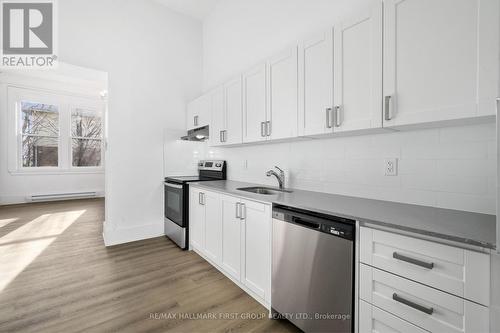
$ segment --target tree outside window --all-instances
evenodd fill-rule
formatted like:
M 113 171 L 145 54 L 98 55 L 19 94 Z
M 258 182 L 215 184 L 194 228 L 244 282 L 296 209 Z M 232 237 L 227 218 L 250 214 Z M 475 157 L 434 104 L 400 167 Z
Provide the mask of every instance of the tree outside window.
M 58 167 L 59 124 L 59 114 L 57 106 L 48 104 L 35 103 L 22 100 L 21 105 L 22 163 L 23 167 Z
M 71 117 L 72 152 L 72 165 L 75 167 L 96 167 L 101 165 L 102 131 L 102 120 L 99 114 L 81 109 L 77 109 L 72 112 Z

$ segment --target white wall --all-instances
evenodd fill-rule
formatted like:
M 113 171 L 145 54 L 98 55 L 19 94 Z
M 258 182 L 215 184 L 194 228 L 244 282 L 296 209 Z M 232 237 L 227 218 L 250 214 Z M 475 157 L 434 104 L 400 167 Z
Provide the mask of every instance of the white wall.
M 221 0 L 204 21 L 203 26 L 203 82 L 205 91 L 255 64 L 303 37 L 329 26 L 339 18 L 344 17 L 370 3 L 371 0 L 226 0 Z
M 212 149 L 212 156 L 228 159 L 228 178 L 260 183 L 275 184 L 276 180 L 265 178 L 265 171 L 277 164 L 290 170 L 291 186 L 299 188 L 349 195 L 495 214 L 496 188 L 496 153 L 494 124 L 424 130 L 408 132 L 326 139 L 287 143 L 248 146 L 237 148 Z M 316 30 L 331 26 L 338 19 L 365 5 L 370 1 L 360 0 L 222 0 L 204 22 L 203 40 L 204 46 L 204 89 L 209 89 Z M 400 171 L 398 177 L 385 177 L 383 160 L 388 157 L 400 158 Z M 243 168 L 244 160 L 248 160 L 248 169 Z
M 109 73 L 109 90 L 108 149 L 106 155 L 106 221 L 104 234 L 107 245 L 161 235 L 163 231 L 163 134 L 165 128 L 182 129 L 185 125 L 185 103 L 200 93 L 202 33 L 200 23 L 181 14 L 174 13 L 163 6 L 151 1 L 119 0 L 59 0 L 59 47 L 60 59 L 69 63 L 103 70 Z
M 85 96 L 100 101 L 99 92 L 106 89 L 106 74 L 83 68 L 77 68 L 62 63 L 57 71 L 29 71 L 22 73 L 14 71 L 3 71 L 0 75 L 0 188 L 0 204 L 14 204 L 27 202 L 27 196 L 42 194 L 69 193 L 88 191 L 95 191 L 100 196 L 104 195 L 104 172 L 74 173 L 60 173 L 48 174 L 36 173 L 30 174 L 17 172 L 15 165 L 17 165 L 16 141 L 15 137 L 9 140 L 10 133 L 15 136 L 14 131 L 7 127 L 14 125 L 9 119 L 14 119 L 8 116 L 8 112 L 12 112 L 8 105 L 8 86 L 23 88 L 33 91 L 43 91 L 55 93 L 60 95 L 77 96 Z

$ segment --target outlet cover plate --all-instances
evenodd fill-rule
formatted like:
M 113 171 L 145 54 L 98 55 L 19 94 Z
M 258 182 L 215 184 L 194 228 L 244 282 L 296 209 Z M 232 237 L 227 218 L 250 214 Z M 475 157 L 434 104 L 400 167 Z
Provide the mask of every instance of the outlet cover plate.
M 398 159 L 396 158 L 389 158 L 385 159 L 385 175 L 388 176 L 397 176 L 398 174 Z

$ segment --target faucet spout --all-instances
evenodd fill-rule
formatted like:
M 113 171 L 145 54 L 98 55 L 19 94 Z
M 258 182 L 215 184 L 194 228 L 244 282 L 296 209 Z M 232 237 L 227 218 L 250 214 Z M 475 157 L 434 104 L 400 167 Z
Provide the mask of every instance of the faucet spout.
M 285 179 L 285 175 L 284 171 L 280 168 L 276 166 L 275 167 L 279 173 L 273 170 L 272 169 L 266 172 L 266 177 L 275 176 L 278 181 L 279 187 L 281 189 L 285 188 L 284 187 Z

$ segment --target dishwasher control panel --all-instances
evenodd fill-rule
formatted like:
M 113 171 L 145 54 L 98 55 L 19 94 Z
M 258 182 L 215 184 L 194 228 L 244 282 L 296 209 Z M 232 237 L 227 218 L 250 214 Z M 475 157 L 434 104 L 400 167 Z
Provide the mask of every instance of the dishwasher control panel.
M 274 205 L 272 214 L 273 218 L 279 220 L 291 223 L 298 226 L 350 240 L 354 239 L 355 222 L 356 221 L 336 216 L 328 215 L 322 213 L 306 211 L 306 210 L 290 207 Z

